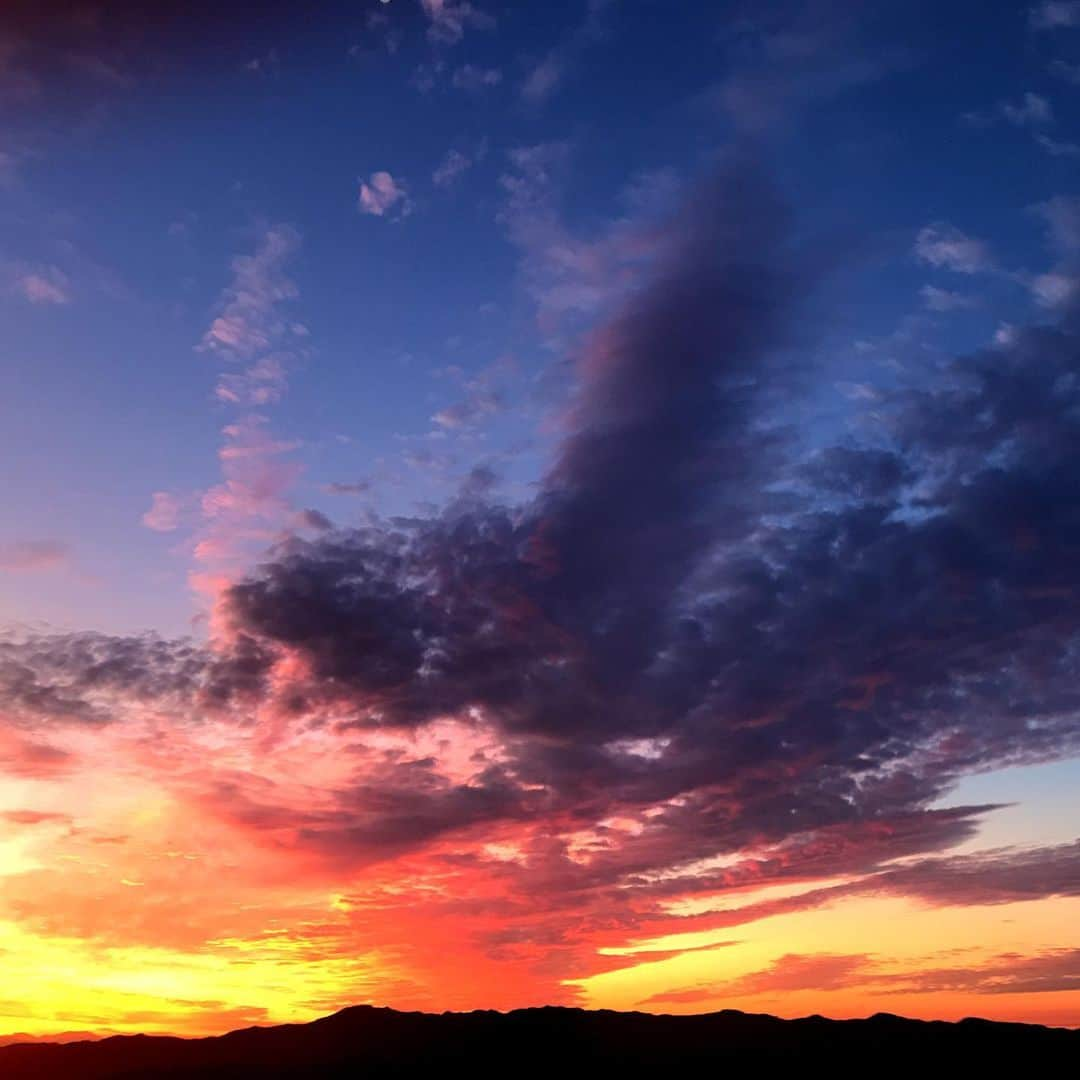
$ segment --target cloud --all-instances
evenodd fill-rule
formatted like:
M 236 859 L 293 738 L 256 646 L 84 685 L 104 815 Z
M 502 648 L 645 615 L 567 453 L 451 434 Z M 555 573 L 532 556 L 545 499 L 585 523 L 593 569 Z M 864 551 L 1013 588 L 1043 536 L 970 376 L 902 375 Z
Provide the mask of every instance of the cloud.
M 283 273 L 284 264 L 298 248 L 300 239 L 296 230 L 286 225 L 277 225 L 262 231 L 254 254 L 238 256 L 232 260 L 233 280 L 225 292 L 222 310 L 202 339 L 201 349 L 218 353 L 231 360 L 246 360 L 273 347 L 289 333 L 290 327 L 280 316 L 278 306 L 297 297 L 296 286 Z
M 495 26 L 495 20 L 490 16 L 466 0 L 420 0 L 423 9 L 429 20 L 428 37 L 434 43 L 440 45 L 453 45 L 461 42 L 467 28 L 490 30 Z
M 468 170 L 472 164 L 472 160 L 456 149 L 450 149 L 432 175 L 432 179 L 436 186 L 445 188 L 454 185 Z
M 439 410 L 430 419 L 444 432 L 475 432 L 485 420 L 504 411 L 506 407 L 505 395 L 500 385 L 513 369 L 513 364 L 498 362 L 489 367 L 461 380 L 465 394 L 463 398 Z
M 1051 243 L 1062 255 L 1072 255 L 1080 253 L 1080 197 L 1070 196 L 1057 196 L 1030 207 L 1030 212 L 1043 219 L 1047 227 Z
M 469 63 L 455 70 L 451 78 L 451 82 L 454 87 L 470 93 L 478 93 L 496 86 L 502 82 L 502 74 L 500 70 L 495 68 L 487 69 L 476 67 Z
M 922 994 L 955 991 L 978 994 L 1048 993 L 1080 989 L 1080 949 L 1062 948 L 1029 955 L 1002 952 L 983 962 L 962 967 L 941 967 L 939 958 L 927 957 L 917 972 L 899 970 L 868 954 L 785 954 L 765 968 L 727 982 L 680 988 L 656 994 L 637 1004 L 642 1005 L 683 1004 L 761 995 L 772 997 L 805 991 L 832 991 L 856 988 L 875 993 L 896 994 Z
M 17 572 L 31 572 L 55 569 L 66 565 L 69 558 L 69 550 L 67 545 L 51 540 L 31 540 L 0 543 L 0 571 Z
M 964 234 L 954 226 L 944 222 L 937 222 L 921 229 L 917 235 L 914 250 L 915 256 L 921 261 L 936 268 L 967 274 L 985 272 L 993 268 L 994 263 L 987 245 L 982 241 Z
M 294 518 L 294 528 L 310 530 L 316 532 L 325 532 L 331 530 L 334 526 L 328 517 L 317 510 L 308 508 L 297 513 Z
M 980 994 L 1048 993 L 1080 989 L 1080 949 L 1060 948 L 1033 955 L 1001 953 L 988 963 L 966 967 L 930 969 L 920 974 L 902 974 L 885 981 L 893 983 L 894 993 L 931 993 L 952 990 Z
M 786 954 L 765 969 L 751 973 L 725 985 L 723 989 L 725 993 L 743 995 L 788 993 L 806 990 L 833 990 L 845 988 L 865 981 L 866 969 L 873 961 L 866 955 Z
M 73 757 L 69 752 L 41 741 L 8 736 L 0 740 L 0 765 L 5 773 L 21 779 L 54 779 L 70 771 L 75 763 Z
M 229 372 L 222 374 L 215 389 L 215 395 L 219 400 L 235 405 L 261 407 L 281 401 L 288 386 L 287 364 L 296 357 L 287 350 L 262 356 L 240 373 Z M 298 334 L 295 326 L 290 329 L 290 333 L 299 338 L 307 334 Z
M 56 267 L 47 267 L 17 274 L 15 281 L 15 288 L 28 302 L 39 305 L 64 305 L 69 303 L 71 298 L 68 277 Z
M 761 182 L 735 173 L 668 225 L 670 247 L 651 282 L 595 334 L 578 359 L 579 392 L 564 419 L 564 439 L 533 503 L 512 512 L 474 496 L 433 517 L 295 544 L 228 594 L 234 624 L 266 649 L 303 658 L 304 696 L 373 729 L 418 726 L 474 708 L 515 740 L 515 774 L 524 785 L 541 784 L 555 800 L 577 799 L 584 785 L 630 805 L 679 796 L 683 805 L 658 813 L 646 832 L 658 851 L 702 857 L 720 833 L 729 851 L 749 838 L 889 822 L 889 848 L 896 851 L 911 820 L 914 850 L 969 833 L 982 808 L 969 808 L 933 834 L 925 807 L 969 768 L 1064 753 L 1077 739 L 1071 648 L 1059 649 L 1063 600 L 1074 587 L 1069 486 L 1076 440 L 1065 390 L 1073 343 L 1058 332 L 1025 330 L 1007 347 L 962 363 L 963 378 L 894 402 L 896 449 L 849 448 L 807 473 L 817 494 L 783 507 L 784 528 L 767 527 L 769 478 L 782 459 L 754 418 L 785 379 L 772 374 L 800 288 L 782 212 L 768 204 Z M 924 247 L 931 261 L 970 268 L 986 261 L 981 249 L 946 233 Z M 654 760 L 617 751 L 627 738 L 663 739 Z M 780 746 L 787 762 L 782 785 L 765 781 Z M 722 801 L 697 788 L 706 779 L 728 792 Z M 920 513 L 901 509 L 918 489 Z
M 73 769 L 96 733 L 119 755 L 134 754 L 192 823 L 207 822 L 281 875 L 301 866 L 319 885 L 364 866 L 364 881 L 345 897 L 351 948 L 406 949 L 423 970 L 467 967 L 489 980 L 519 959 L 518 998 L 571 994 L 563 980 L 619 962 L 597 949 L 643 936 L 737 925 L 859 896 L 909 896 L 931 904 L 993 904 L 1076 894 L 1075 847 L 955 854 L 994 806 L 941 804 L 964 775 L 1080 753 L 1080 409 L 1080 337 L 1071 298 L 1045 324 L 1017 328 L 991 348 L 939 363 L 916 386 L 878 387 L 874 405 L 885 421 L 870 440 L 853 430 L 809 455 L 789 425 L 799 403 L 828 263 L 753 160 L 732 158 L 671 213 L 618 224 L 593 243 L 575 243 L 552 207 L 562 154 L 545 146 L 518 152 L 504 188 L 515 230 L 576 274 L 632 267 L 592 310 L 597 321 L 567 353 L 573 388 L 555 419 L 552 458 L 528 497 L 507 503 L 489 472 L 477 472 L 442 506 L 344 528 L 288 505 L 290 439 L 276 438 L 260 415 L 235 417 L 225 430 L 222 483 L 203 496 L 207 521 L 227 520 L 263 557 L 220 587 L 218 632 L 209 644 L 96 635 L 38 635 L 0 644 L 0 696 L 22 743 L 56 747 L 37 762 L 22 744 L 0 747 L 15 769 Z M 992 264 L 986 246 L 940 223 L 920 232 L 917 254 L 932 266 L 973 273 Z M 854 979 L 854 963 L 832 957 L 782 960 L 756 976 L 758 991 Z M 431 933 L 452 919 L 461 932 L 432 960 Z M 746 891 L 774 883 L 805 887 L 800 894 L 745 898 Z M 1067 238 L 1065 204 L 1038 212 Z M 641 200 L 668 202 L 668 184 L 639 188 Z
M 230 656 L 216 655 L 189 640 L 167 640 L 151 634 L 126 637 L 89 633 L 3 635 L 0 639 L 0 685 L 7 719 L 32 729 L 43 724 L 53 731 L 60 724 L 100 726 L 119 723 L 136 715 L 146 705 L 172 710 L 178 724 L 191 711 L 218 709 L 235 699 L 248 699 L 262 688 L 267 665 L 261 655 L 241 642 Z
M 182 514 L 185 508 L 185 498 L 166 491 L 153 492 L 151 506 L 143 515 L 142 522 L 146 527 L 159 532 L 168 532 L 175 531 L 179 526 Z
M 1047 228 L 1049 246 L 1060 258 L 1051 270 L 1024 280 L 1036 304 L 1051 311 L 1067 308 L 1076 295 L 1080 279 L 1080 199 L 1066 196 L 1056 196 L 1029 208 L 1031 213 L 1043 219 Z
M 1049 65 L 1049 71 L 1055 75 L 1069 82 L 1076 84 L 1080 84 L 1080 65 L 1073 64 L 1055 58 Z
M 877 969 L 874 958 L 865 954 L 789 954 L 779 957 L 767 967 L 726 982 L 679 988 L 655 994 L 638 1002 L 639 1006 L 650 1005 L 687 1004 L 761 995 L 783 995 L 805 991 L 834 991 L 873 982 Z
M 505 196 L 497 219 L 522 255 L 521 271 L 527 289 L 538 308 L 537 321 L 549 347 L 565 348 L 575 332 L 583 332 L 589 323 L 641 284 L 663 250 L 665 241 L 664 221 L 683 193 L 680 178 L 671 170 L 648 171 L 634 176 L 621 193 L 622 213 L 599 229 L 587 234 L 568 226 L 560 209 L 570 177 L 575 148 L 567 142 L 552 142 L 514 148 L 508 154 L 508 168 L 498 180 Z
M 1042 133 L 1036 133 L 1034 137 L 1037 144 L 1053 157 L 1075 157 L 1080 156 L 1080 145 L 1070 142 L 1053 139 Z
M 883 888 L 901 895 L 917 897 L 927 902 L 940 905 L 1005 904 L 1047 897 L 1080 896 L 1080 841 L 1070 844 L 1047 847 L 1003 849 L 960 856 L 919 860 L 899 868 L 886 871 L 866 883 L 869 889 Z
M 335 495 L 361 495 L 370 492 L 372 485 L 370 481 L 363 480 L 361 481 L 339 482 L 331 482 L 323 486 L 323 490 L 328 494 Z
M 1029 8 L 1029 24 L 1032 29 L 1045 31 L 1080 26 L 1080 3 L 1075 0 L 1044 0 L 1046 1 Z
M 442 428 L 459 429 L 472 426 L 478 420 L 501 410 L 501 403 L 498 397 L 492 394 L 480 394 L 437 411 L 430 419 Z
M 1024 127 L 1039 126 L 1051 123 L 1053 119 L 1053 113 L 1049 102 L 1046 98 L 1031 92 L 1026 92 L 1019 103 L 1003 103 L 1001 107 L 1002 114 L 1008 121 L 1016 126 Z
M 521 94 L 527 100 L 533 102 L 543 101 L 552 96 L 564 78 L 564 60 L 557 54 L 552 53 L 546 57 L 531 70 L 522 85 Z
M 72 823 L 72 818 L 69 814 L 58 812 L 50 812 L 25 809 L 0 811 L 0 819 L 11 824 L 29 826 L 57 824 L 68 825 Z
M 932 285 L 926 285 L 919 291 L 926 307 L 932 311 L 941 312 L 970 309 L 979 305 L 978 298 L 948 290 L 942 289 Z
M 291 307 L 300 292 L 286 269 L 300 247 L 301 236 L 292 226 L 282 223 L 260 227 L 253 254 L 238 255 L 231 261 L 232 279 L 223 291 L 219 313 L 205 334 L 197 350 L 217 356 L 231 367 L 220 374 L 214 391 L 218 402 L 242 411 L 221 429 L 224 440 L 219 452 L 223 481 L 193 497 L 203 518 L 192 549 L 197 569 L 188 577 L 196 591 L 212 600 L 246 561 L 273 540 L 279 529 L 287 528 L 293 512 L 286 494 L 303 469 L 285 456 L 299 445 L 295 440 L 276 439 L 271 433 L 268 417 L 260 410 L 277 402 L 285 393 L 289 369 L 309 356 L 307 327 L 292 316 Z M 172 505 L 167 499 L 151 507 L 151 521 L 168 526 L 174 518 Z
M 1058 271 L 1051 271 L 1037 276 L 1031 281 L 1030 289 L 1033 297 L 1039 306 L 1052 309 L 1066 307 L 1077 293 L 1077 287 L 1080 281 L 1075 275 Z
M 589 0 L 585 19 L 532 68 L 521 85 L 521 94 L 524 99 L 535 104 L 544 102 L 556 93 L 569 73 L 580 61 L 585 51 L 606 35 L 605 15 L 614 5 L 614 0 Z
M 726 52 L 725 77 L 707 90 L 703 100 L 722 113 L 736 129 L 754 136 L 783 125 L 811 103 L 832 99 L 857 87 L 875 81 L 911 61 L 901 49 L 881 48 L 879 36 L 873 34 L 862 9 L 856 12 L 826 0 L 796 5 L 759 5 L 748 18 L 731 20 L 722 42 Z
M 369 180 L 360 184 L 359 207 L 362 213 L 380 217 L 388 216 L 399 219 L 409 215 L 413 207 L 405 188 L 388 172 L 381 171 L 370 174 Z
M 244 70 L 257 74 L 275 73 L 280 70 L 281 62 L 276 49 L 271 49 L 262 56 L 255 57 L 244 63 Z

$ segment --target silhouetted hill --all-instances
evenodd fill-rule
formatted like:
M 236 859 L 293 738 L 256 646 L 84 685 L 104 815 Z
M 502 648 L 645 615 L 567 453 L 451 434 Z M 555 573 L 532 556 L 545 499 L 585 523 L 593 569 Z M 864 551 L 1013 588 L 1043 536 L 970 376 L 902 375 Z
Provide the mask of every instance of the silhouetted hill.
M 7 1035 L 0 1035 L 0 1048 L 11 1045 L 25 1043 L 65 1043 L 91 1040 L 96 1041 L 106 1037 L 103 1033 L 87 1031 L 70 1031 L 50 1034 L 46 1036 L 35 1035 L 26 1033 L 15 1033 Z
M 916 1068 L 938 1076 L 944 1068 L 988 1067 L 995 1076 L 1012 1067 L 1027 1072 L 1076 1067 L 1080 1057 L 1080 1031 L 974 1020 L 953 1023 L 913 1021 L 881 1013 L 865 1020 L 837 1021 L 816 1017 L 788 1021 L 733 1011 L 685 1017 L 556 1008 L 434 1015 L 360 1006 L 305 1024 L 241 1030 L 218 1037 L 192 1040 L 136 1035 L 62 1045 L 23 1045 L 0 1048 L 0 1076 L 5 1080 L 137 1080 L 189 1077 L 258 1078 L 418 1076 L 460 1067 L 466 1076 L 671 1076 L 673 1070 L 706 1070 L 715 1075 L 761 1065 L 891 1074 Z

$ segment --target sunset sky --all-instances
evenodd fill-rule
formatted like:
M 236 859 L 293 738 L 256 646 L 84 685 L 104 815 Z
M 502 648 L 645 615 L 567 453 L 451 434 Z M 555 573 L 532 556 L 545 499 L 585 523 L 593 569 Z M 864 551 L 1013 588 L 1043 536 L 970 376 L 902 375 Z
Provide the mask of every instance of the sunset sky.
M 621 1009 L 994 1018 L 1080 1026 L 1080 0 L 988 4 L 983 0 L 363 0 L 260 4 L 4 0 L 0 24 L 0 1032 L 155 1031 L 197 1034 L 314 1017 L 358 1002 L 430 1010 L 562 1004 Z

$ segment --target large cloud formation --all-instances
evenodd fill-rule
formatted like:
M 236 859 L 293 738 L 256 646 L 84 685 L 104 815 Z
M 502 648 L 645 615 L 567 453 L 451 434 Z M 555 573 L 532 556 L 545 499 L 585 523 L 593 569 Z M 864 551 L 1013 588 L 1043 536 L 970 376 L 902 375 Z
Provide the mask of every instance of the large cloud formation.
M 552 973 L 570 971 L 574 936 L 586 925 L 615 937 L 647 929 L 667 897 L 839 874 L 869 875 L 854 891 L 910 892 L 936 904 L 959 892 L 988 904 L 1016 891 L 1040 855 L 1002 853 L 965 871 L 962 856 L 889 866 L 898 856 L 933 855 L 971 836 L 985 807 L 934 808 L 961 775 L 1011 763 L 1046 760 L 1080 751 L 1077 645 L 1080 628 L 1080 345 L 1074 313 L 957 362 L 918 392 L 898 393 L 881 407 L 887 425 L 874 441 L 850 441 L 803 456 L 785 426 L 804 375 L 795 359 L 804 351 L 820 265 L 761 172 L 743 160 L 725 167 L 664 227 L 650 278 L 585 342 L 575 360 L 576 394 L 562 417 L 562 439 L 532 501 L 515 507 L 498 503 L 482 473 L 439 513 L 289 539 L 220 600 L 227 637 L 211 646 L 84 636 L 9 640 L 0 655 L 5 700 L 22 725 L 115 720 L 133 698 L 194 724 L 211 715 L 317 732 L 348 752 L 449 725 L 469 751 L 466 764 L 381 749 L 321 806 L 289 817 L 265 794 L 222 782 L 207 797 L 217 812 L 254 830 L 294 825 L 291 845 L 360 866 L 455 839 L 457 867 L 471 862 L 507 886 L 486 903 L 512 920 L 485 941 L 493 957 L 526 940 L 546 943 Z M 1072 851 L 1054 856 L 1039 895 L 1075 895 Z M 492 860 L 467 841 L 516 828 L 512 857 Z M 829 891 L 771 905 L 823 903 Z M 719 909 L 688 922 L 732 923 Z M 575 930 L 556 916 L 573 907 Z
M 511 739 L 509 772 L 525 791 L 541 785 L 558 803 L 594 799 L 640 807 L 691 797 L 693 808 L 669 806 L 659 818 L 714 851 L 817 827 L 882 819 L 924 808 L 964 771 L 1067 753 L 1076 746 L 1075 623 L 1077 500 L 1076 342 L 1070 326 L 1025 330 L 1009 346 L 961 360 L 941 384 L 893 403 L 887 446 L 838 445 L 797 463 L 785 458 L 775 409 L 799 378 L 789 358 L 812 273 L 791 226 L 760 176 L 745 165 L 726 170 L 670 224 L 666 251 L 654 279 L 593 335 L 576 362 L 579 386 L 556 457 L 531 504 L 508 509 L 469 492 L 439 515 L 293 542 L 227 596 L 237 632 L 272 653 L 302 657 L 308 677 L 291 685 L 296 707 L 331 706 L 358 726 L 418 725 L 471 710 Z

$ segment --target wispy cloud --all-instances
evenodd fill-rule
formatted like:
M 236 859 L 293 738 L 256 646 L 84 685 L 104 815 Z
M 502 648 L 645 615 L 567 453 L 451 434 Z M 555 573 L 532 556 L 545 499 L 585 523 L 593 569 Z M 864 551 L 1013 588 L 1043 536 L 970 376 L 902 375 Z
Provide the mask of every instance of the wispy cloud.
M 1044 2 L 1036 5 L 1029 9 L 1029 24 L 1032 29 L 1044 31 L 1074 27 L 1080 27 L 1080 2 L 1076 0 L 1044 0 Z
M 1080 156 L 1080 144 L 1051 138 L 1043 133 L 1039 132 L 1034 135 L 1035 141 L 1041 148 L 1054 157 L 1075 157 Z
M 69 549 L 67 545 L 53 540 L 25 540 L 0 544 L 0 570 L 11 572 L 33 572 L 57 569 L 67 565 L 69 558 Z
M 552 97 L 562 85 L 568 74 L 578 65 L 583 54 L 590 46 L 603 39 L 606 29 L 604 17 L 609 8 L 614 7 L 614 0 L 588 0 L 586 19 L 537 62 L 531 68 L 521 86 L 521 96 L 527 101 L 534 104 L 542 103 Z
M 491 30 L 495 25 L 494 18 L 474 5 L 468 0 L 420 0 L 423 9 L 429 20 L 428 36 L 431 41 L 440 45 L 454 45 L 461 41 L 467 29 Z
M 1046 125 L 1053 122 L 1053 111 L 1048 99 L 1032 92 L 1026 92 L 1018 102 L 1005 102 L 1000 106 L 1003 117 L 1015 126 L 1026 127 L 1034 127 Z
M 457 149 L 450 149 L 432 174 L 432 182 L 439 187 L 450 187 L 459 181 L 473 164 L 472 160 Z
M 451 84 L 456 88 L 471 93 L 479 93 L 497 86 L 502 82 L 502 71 L 496 68 L 482 68 L 467 64 L 454 71 L 451 77 Z
M 979 299 L 975 297 L 940 288 L 932 285 L 924 285 L 920 291 L 921 296 L 926 307 L 930 310 L 940 312 L 945 312 L 969 309 L 979 306 Z
M 69 278 L 57 267 L 48 266 L 32 269 L 17 270 L 14 275 L 13 288 L 18 294 L 31 303 L 39 305 L 64 305 L 69 303 L 71 299 Z
M 916 236 L 913 254 L 921 261 L 933 267 L 969 275 L 985 272 L 994 268 L 994 262 L 988 246 L 984 241 L 967 235 L 949 223 L 937 222 L 922 228 Z

